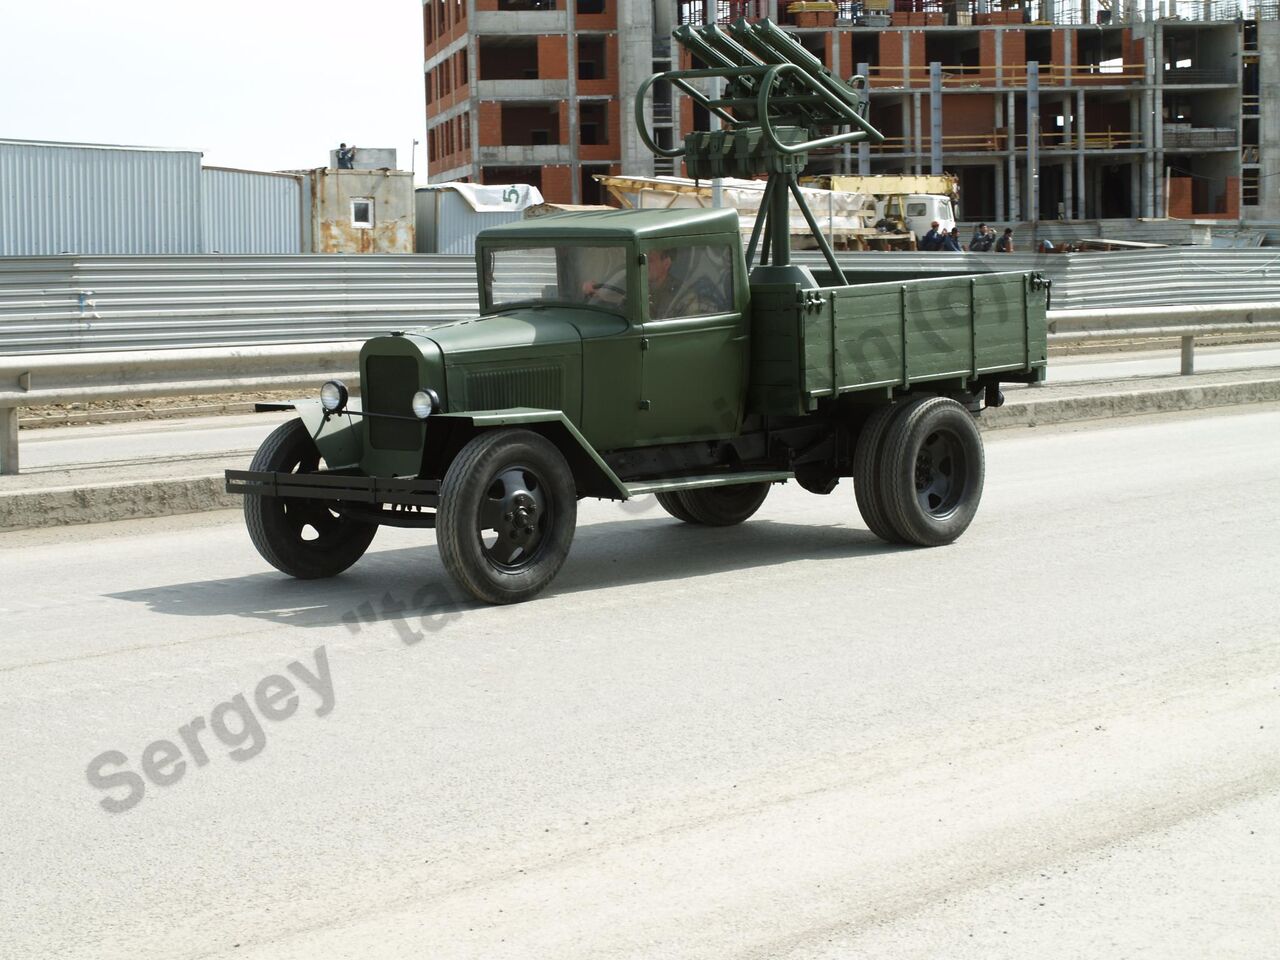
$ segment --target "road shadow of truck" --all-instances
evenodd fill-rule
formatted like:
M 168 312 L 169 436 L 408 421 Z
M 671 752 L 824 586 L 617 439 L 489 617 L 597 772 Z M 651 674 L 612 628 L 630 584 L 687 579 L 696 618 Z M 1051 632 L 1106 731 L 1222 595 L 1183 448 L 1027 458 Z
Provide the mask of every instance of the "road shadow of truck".
M 476 601 L 455 588 L 439 560 L 432 542 L 419 546 L 378 551 L 375 546 L 361 564 L 332 580 L 296 580 L 274 572 L 186 583 L 108 594 L 108 598 L 144 604 L 153 612 L 182 616 L 243 616 L 297 627 L 318 628 L 346 625 L 354 633 L 368 626 L 412 619 L 432 630 L 469 612 L 499 615 L 503 608 Z M 865 530 L 834 524 L 826 526 L 762 519 L 734 528 L 696 527 L 663 517 L 647 521 L 630 519 L 591 524 L 578 528 L 574 551 L 546 599 L 596 589 L 687 580 L 808 560 L 867 559 L 917 548 L 888 545 Z

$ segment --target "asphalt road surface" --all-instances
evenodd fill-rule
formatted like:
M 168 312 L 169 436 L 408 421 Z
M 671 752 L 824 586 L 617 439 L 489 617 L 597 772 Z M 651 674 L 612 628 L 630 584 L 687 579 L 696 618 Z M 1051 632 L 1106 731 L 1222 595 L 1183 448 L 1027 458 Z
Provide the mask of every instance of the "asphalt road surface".
M 362 563 L 333 582 L 293 582 L 264 567 L 233 512 L 0 535 L 0 722 L 5 744 L 0 844 L 0 956 L 18 958 L 616 958 L 1161 958 L 1274 958 L 1280 934 L 1280 412 L 1274 406 L 1057 430 L 1004 431 L 988 437 L 987 494 L 974 526 L 957 545 L 934 550 L 889 548 L 865 532 L 846 483 L 825 499 L 788 487 L 774 491 L 757 518 L 737 529 L 686 528 L 653 507 L 584 503 L 575 549 L 552 591 L 529 605 L 492 609 L 458 601 L 448 589 L 428 532 L 383 530 Z M 90 763 L 113 782 L 107 790 L 89 784 Z

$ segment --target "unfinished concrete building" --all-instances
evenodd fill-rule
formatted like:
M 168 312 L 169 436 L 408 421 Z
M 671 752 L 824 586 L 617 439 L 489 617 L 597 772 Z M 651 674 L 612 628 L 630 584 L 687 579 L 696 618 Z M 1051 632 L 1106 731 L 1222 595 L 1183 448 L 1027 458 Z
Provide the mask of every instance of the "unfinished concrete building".
M 635 89 L 652 71 L 696 65 L 683 58 L 672 64 L 671 27 L 768 16 L 794 31 L 797 39 L 838 75 L 867 75 L 871 90 L 870 115 L 886 141 L 813 158 L 812 173 L 957 173 L 961 182 L 961 218 L 1004 222 L 1154 217 L 1276 221 L 1280 212 L 1280 0 L 843 0 L 795 3 L 784 0 L 424 0 L 430 180 L 517 181 L 535 183 L 551 202 L 599 202 L 592 173 L 683 173 L 647 153 L 632 125 Z M 709 117 L 659 84 L 645 110 L 659 143 L 675 143 L 690 129 L 707 128 Z

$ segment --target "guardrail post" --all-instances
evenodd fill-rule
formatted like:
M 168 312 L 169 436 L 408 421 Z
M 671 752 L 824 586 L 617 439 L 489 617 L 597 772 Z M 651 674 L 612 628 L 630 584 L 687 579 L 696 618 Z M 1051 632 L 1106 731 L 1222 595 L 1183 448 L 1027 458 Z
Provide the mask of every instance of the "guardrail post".
M 1181 339 L 1181 375 L 1190 375 L 1194 373 L 1194 336 L 1183 336 Z
M 0 475 L 16 475 L 19 471 L 19 423 L 17 407 L 0 407 Z

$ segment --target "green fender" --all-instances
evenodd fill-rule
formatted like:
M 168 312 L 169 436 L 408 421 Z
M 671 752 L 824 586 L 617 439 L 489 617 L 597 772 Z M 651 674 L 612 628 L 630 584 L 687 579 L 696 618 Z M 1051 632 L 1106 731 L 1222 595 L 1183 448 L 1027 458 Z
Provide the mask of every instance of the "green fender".
M 476 433 L 506 427 L 518 427 L 532 430 L 545 436 L 554 443 L 564 456 L 573 472 L 580 494 L 600 498 L 626 500 L 631 496 L 627 488 L 567 417 L 560 411 L 530 408 L 510 408 L 510 409 L 438 414 L 428 418 L 427 429 L 429 435 L 433 425 L 457 424 Z
M 294 400 L 293 405 L 314 440 L 329 470 L 359 468 L 363 453 L 363 419 L 344 414 L 326 416 L 318 399 Z

